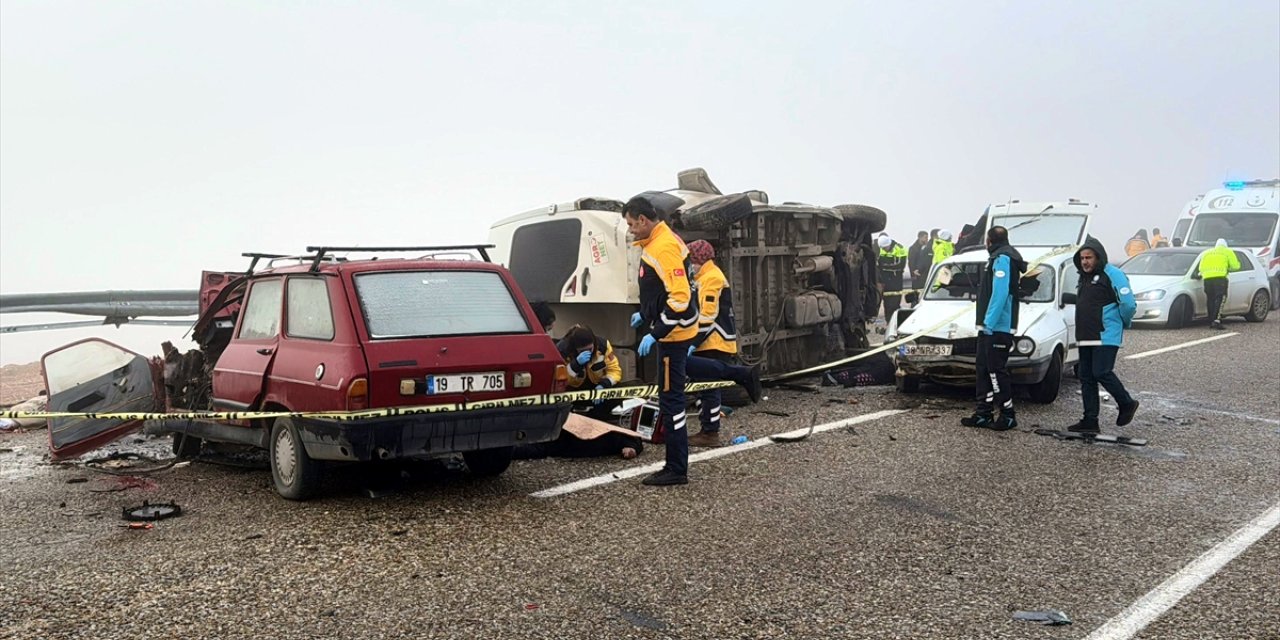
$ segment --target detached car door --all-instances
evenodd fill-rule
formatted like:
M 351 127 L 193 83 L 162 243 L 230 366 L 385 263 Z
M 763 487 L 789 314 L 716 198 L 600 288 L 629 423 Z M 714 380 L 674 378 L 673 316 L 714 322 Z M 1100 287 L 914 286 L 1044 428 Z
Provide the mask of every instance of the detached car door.
M 213 406 L 218 409 L 237 411 L 247 410 L 256 405 L 262 393 L 278 347 L 282 316 L 283 278 L 276 277 L 254 281 L 250 286 L 236 333 L 220 357 L 213 371 Z
M 51 412 L 90 413 L 150 413 L 163 411 L 163 399 L 158 395 L 160 387 L 156 382 L 162 374 L 159 364 L 153 366 L 148 358 L 101 339 L 91 338 L 70 344 L 45 354 L 41 362 L 49 397 L 47 409 Z M 120 420 L 85 417 L 49 418 L 49 434 L 51 457 L 55 460 L 73 458 L 142 428 L 142 419 Z

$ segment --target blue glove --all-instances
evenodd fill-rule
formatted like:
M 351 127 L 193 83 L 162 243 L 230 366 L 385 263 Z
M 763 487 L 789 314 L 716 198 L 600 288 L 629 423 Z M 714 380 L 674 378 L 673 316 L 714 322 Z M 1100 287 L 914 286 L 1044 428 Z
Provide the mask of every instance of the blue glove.
M 643 324 L 643 316 L 638 312 L 636 312 L 631 316 L 630 325 L 633 328 L 640 328 Z
M 687 356 L 693 356 L 696 348 L 696 344 L 695 346 L 690 346 L 688 352 Z
M 596 390 L 602 390 L 607 389 L 606 385 L 602 384 L 598 384 L 596 387 Z M 592 401 L 594 405 L 600 405 L 603 401 L 603 399 L 598 398 Z
M 577 356 L 576 361 L 580 366 L 584 366 L 591 360 L 593 353 L 590 351 L 584 351 Z
M 637 350 L 638 354 L 641 356 L 647 356 L 657 341 L 651 334 L 645 336 L 641 341 Z

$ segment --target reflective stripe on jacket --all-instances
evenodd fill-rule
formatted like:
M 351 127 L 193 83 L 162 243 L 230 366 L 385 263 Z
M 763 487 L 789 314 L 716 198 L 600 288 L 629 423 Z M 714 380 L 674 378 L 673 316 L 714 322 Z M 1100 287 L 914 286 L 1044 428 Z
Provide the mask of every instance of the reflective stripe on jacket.
M 701 266 L 696 276 L 696 291 L 700 309 L 698 335 L 696 342 L 696 352 L 713 351 L 736 354 L 738 350 L 736 343 L 736 330 L 731 291 L 724 273 L 714 262 L 709 260 Z

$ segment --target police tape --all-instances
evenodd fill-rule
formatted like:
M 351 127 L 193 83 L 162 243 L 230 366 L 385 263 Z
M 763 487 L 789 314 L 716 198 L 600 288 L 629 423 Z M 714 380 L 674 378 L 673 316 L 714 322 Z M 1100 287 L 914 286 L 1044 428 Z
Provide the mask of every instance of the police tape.
M 658 385 L 639 385 L 633 386 L 535 395 L 509 398 L 406 407 L 396 407 L 355 411 L 309 412 L 236 411 L 232 412 L 195 411 L 191 412 L 109 413 L 63 412 L 0 412 L 0 419 L 52 419 L 75 418 L 130 421 L 145 420 L 261 420 L 285 417 L 343 421 L 354 421 L 380 418 L 505 408 L 554 405 L 597 400 L 618 400 L 653 397 L 659 394 Z M 765 378 L 766 382 L 777 382 L 831 370 L 897 347 L 940 329 L 972 310 L 975 305 L 971 304 L 929 327 L 856 355 L 804 369 Z M 736 386 L 732 381 L 692 382 L 686 385 L 685 392 L 689 393 Z M 1027 266 L 1027 274 L 1049 259 L 1067 252 L 1074 252 L 1078 245 L 1065 245 L 1052 250 Z
M 392 417 L 505 408 L 554 405 L 597 400 L 603 401 L 655 397 L 661 392 L 656 385 L 639 385 L 633 386 L 554 393 L 517 397 L 430 405 L 349 411 L 317 412 L 249 411 L 129 412 L 34 412 L 14 411 L 0 412 L 0 418 L 15 419 L 58 419 L 75 418 L 128 421 L 149 420 L 196 420 L 213 421 L 274 419 L 283 417 L 316 419 L 338 421 L 353 421 Z M 686 393 L 732 387 L 737 383 L 725 381 L 688 383 L 685 388 Z

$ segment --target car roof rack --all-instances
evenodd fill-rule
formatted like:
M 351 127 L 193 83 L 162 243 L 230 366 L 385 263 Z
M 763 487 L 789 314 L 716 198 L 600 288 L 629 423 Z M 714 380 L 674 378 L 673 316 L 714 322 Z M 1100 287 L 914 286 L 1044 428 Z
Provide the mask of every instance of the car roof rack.
M 283 254 L 275 254 L 252 252 L 241 253 L 242 257 L 252 258 L 250 264 L 246 271 L 246 276 L 252 274 L 259 261 L 264 259 L 271 260 L 279 258 L 288 257 Z
M 307 246 L 306 251 L 313 252 L 311 271 L 316 271 L 329 252 L 340 251 L 351 251 L 381 253 L 390 252 L 436 252 L 475 250 L 485 262 L 492 262 L 487 250 L 495 247 L 491 244 L 473 244 L 471 245 L 423 246 L 401 247 L 354 247 L 332 246 Z

